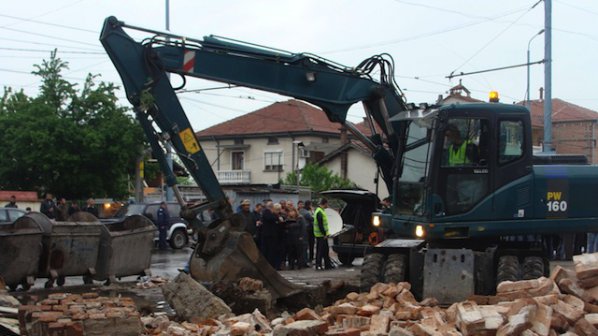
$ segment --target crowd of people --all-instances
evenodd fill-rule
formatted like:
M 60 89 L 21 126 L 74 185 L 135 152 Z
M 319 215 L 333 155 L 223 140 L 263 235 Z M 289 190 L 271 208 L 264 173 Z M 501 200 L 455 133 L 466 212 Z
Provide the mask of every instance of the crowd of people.
M 50 219 L 61 221 L 65 221 L 73 214 L 80 211 L 85 211 L 90 213 L 97 217 L 99 216 L 98 210 L 95 205 L 95 201 L 90 198 L 87 200 L 86 205 L 82 210 L 76 201 L 73 201 L 68 204 L 65 198 L 59 198 L 55 200 L 53 195 L 50 193 L 46 193 L 44 200 L 40 203 L 40 212 L 47 216 Z M 11 196 L 10 202 L 4 207 L 18 208 L 15 196 Z M 31 208 L 27 206 L 26 211 L 30 213 Z
M 311 200 L 299 201 L 296 206 L 290 201 L 283 200 L 277 203 L 267 199 L 262 203 L 258 203 L 251 207 L 251 202 L 246 199 L 241 202 L 237 211 L 241 217 L 246 231 L 251 234 L 256 244 L 270 265 L 278 270 L 289 269 L 301 269 L 313 266 L 317 269 L 330 269 L 334 268 L 329 256 L 328 238 L 330 234 L 325 210 L 328 205 L 327 199 L 322 199 L 316 209 L 312 208 Z

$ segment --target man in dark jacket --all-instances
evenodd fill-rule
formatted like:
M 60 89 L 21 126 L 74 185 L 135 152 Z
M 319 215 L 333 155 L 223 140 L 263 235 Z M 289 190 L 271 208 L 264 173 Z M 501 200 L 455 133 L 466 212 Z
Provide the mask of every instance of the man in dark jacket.
M 167 247 L 166 243 L 167 237 L 167 231 L 169 222 L 169 218 L 170 218 L 166 202 L 161 202 L 160 206 L 157 212 L 157 221 L 159 233 L 159 249 L 164 251 Z
M 9 204 L 8 202 L 5 206 L 5 208 L 18 208 L 17 204 L 16 203 L 16 197 L 15 195 L 11 195 L 10 197 Z
M 45 198 L 40 207 L 40 212 L 47 216 L 48 218 L 53 219 L 55 218 L 56 208 L 55 203 L 53 200 L 53 195 L 49 193 L 47 193 Z

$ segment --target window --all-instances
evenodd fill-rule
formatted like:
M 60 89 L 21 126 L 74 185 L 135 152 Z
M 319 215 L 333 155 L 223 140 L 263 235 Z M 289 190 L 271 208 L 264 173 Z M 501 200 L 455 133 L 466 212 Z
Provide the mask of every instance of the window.
M 243 170 L 244 166 L 244 152 L 240 151 L 236 152 L 232 152 L 231 155 L 231 169 L 234 170 Z
M 523 156 L 523 125 L 521 121 L 501 121 L 499 131 L 499 146 L 498 161 L 501 165 L 518 159 Z
M 455 167 L 460 166 L 485 166 L 487 163 L 487 135 L 488 129 L 487 120 L 463 118 L 452 118 L 449 122 L 445 130 L 445 137 L 443 147 L 443 153 L 442 162 L 443 167 L 451 166 Z
M 265 171 L 282 171 L 283 163 L 283 155 L 282 151 L 277 151 L 275 152 L 265 152 L 264 154 L 265 166 Z
M 268 145 L 275 145 L 279 144 L 278 139 L 277 137 L 268 137 L 267 142 Z

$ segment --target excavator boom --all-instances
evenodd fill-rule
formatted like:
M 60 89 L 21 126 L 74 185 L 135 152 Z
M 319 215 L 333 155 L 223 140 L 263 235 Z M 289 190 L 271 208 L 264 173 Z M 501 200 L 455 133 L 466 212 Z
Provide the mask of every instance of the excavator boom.
M 387 186 L 391 191 L 393 167 L 400 158 L 401 130 L 395 130 L 389 122 L 390 118 L 405 110 L 406 106 L 393 78 L 392 62 L 380 55 L 368 59 L 355 68 L 348 68 L 314 55 L 288 52 L 213 36 L 198 40 L 127 25 L 111 16 L 105 20 L 100 40 L 122 79 L 127 98 L 133 106 L 137 116 L 170 186 L 175 186 L 176 180 L 166 162 L 161 143 L 170 143 L 215 210 L 219 219 L 200 233 L 199 241 L 190 262 L 191 275 L 198 280 L 235 280 L 243 276 L 250 276 L 264 280 L 266 285 L 274 290 L 275 296 L 288 296 L 298 290 L 272 269 L 261 255 L 249 235 L 243 232 L 241 221 L 233 212 L 186 115 L 169 80 L 168 73 L 181 75 L 185 81 L 187 76 L 200 78 L 277 93 L 299 99 L 320 107 L 331 121 L 343 124 L 371 149 Z M 360 133 L 346 118 L 348 109 L 357 102 L 363 103 L 372 130 L 379 130 L 380 134 L 368 137 Z M 151 33 L 150 37 L 138 42 L 125 32 L 124 28 Z M 198 214 L 188 205 L 183 212 L 184 217 L 193 221 Z M 373 80 L 369 75 L 376 70 L 380 72 L 380 81 Z M 176 192 L 179 202 L 184 202 Z

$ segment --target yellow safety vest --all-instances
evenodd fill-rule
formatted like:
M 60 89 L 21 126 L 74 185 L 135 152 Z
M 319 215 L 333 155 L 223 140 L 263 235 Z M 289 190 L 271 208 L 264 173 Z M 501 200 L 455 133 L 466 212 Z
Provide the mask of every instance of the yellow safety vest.
M 456 145 L 450 145 L 449 150 L 449 156 L 448 160 L 449 166 L 453 166 L 466 164 L 470 164 L 471 160 L 466 155 L 467 146 L 472 143 L 469 141 L 465 141 L 457 148 L 456 152 L 454 149 Z
M 314 222 L 313 229 L 315 238 L 316 237 L 323 237 L 328 234 L 329 230 L 328 225 L 328 221 L 327 216 L 323 208 L 319 207 L 315 210 L 314 215 Z M 320 230 L 318 220 L 318 213 L 322 213 L 323 226 L 325 231 L 324 235 Z

